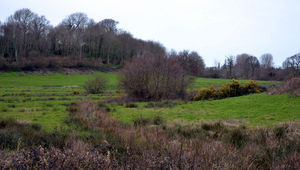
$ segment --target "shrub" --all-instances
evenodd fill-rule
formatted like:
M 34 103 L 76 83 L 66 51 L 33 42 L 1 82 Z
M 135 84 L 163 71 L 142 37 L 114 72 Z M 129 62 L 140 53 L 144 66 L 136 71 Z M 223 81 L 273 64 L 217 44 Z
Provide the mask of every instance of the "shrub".
M 111 109 L 108 105 L 103 102 L 99 102 L 98 105 L 99 109 L 103 112 L 110 112 L 111 110 Z
M 70 113 L 74 113 L 78 111 L 76 103 L 71 103 L 67 108 L 66 110 L 70 112 Z
M 263 89 L 262 88 L 258 86 L 258 82 L 256 82 L 252 80 L 250 80 L 250 81 L 245 84 L 244 84 L 241 86 L 242 90 L 241 90 L 243 95 L 244 94 L 259 93 L 263 91 Z
M 146 100 L 154 100 L 167 99 L 180 98 L 184 97 L 186 90 L 188 83 L 189 85 L 188 77 L 186 76 L 184 71 L 176 59 L 163 56 L 150 56 L 146 57 L 138 57 L 134 58 L 131 62 L 126 62 L 124 67 L 122 71 L 123 76 L 121 80 L 121 85 L 124 90 L 128 95 L 139 99 Z
M 153 120 L 153 124 L 155 125 L 159 125 L 163 124 L 164 120 L 161 116 L 158 115 L 154 117 Z
M 293 78 L 285 82 L 281 85 L 276 86 L 268 92 L 268 93 L 272 95 L 275 94 L 279 94 L 288 93 L 294 96 L 300 96 L 300 78 Z
M 202 88 L 198 93 L 195 97 L 194 95 L 194 101 L 202 100 L 213 99 L 218 97 L 218 90 L 216 89 L 212 86 L 211 86 L 207 88 Z
M 288 131 L 288 127 L 286 126 L 277 126 L 279 127 L 275 127 L 273 130 L 274 133 L 277 139 L 281 139 L 285 137 L 286 136 Z
M 137 104 L 133 103 L 127 103 L 125 107 L 128 108 L 137 108 L 139 106 Z
M 7 112 L 9 110 L 6 108 L 2 108 L 1 111 L 3 112 Z
M 80 92 L 76 90 L 74 91 L 73 92 L 74 95 L 79 95 L 80 93 Z
M 178 101 L 177 102 L 166 100 L 167 101 L 152 102 L 148 102 L 146 106 L 145 104 L 145 108 L 156 108 L 154 107 L 160 108 L 164 108 L 173 107 L 181 103 Z
M 42 126 L 39 124 L 32 124 L 31 126 L 34 130 L 39 131 L 41 130 Z
M 241 88 L 241 83 L 240 85 L 239 81 L 233 79 L 233 80 L 226 84 L 222 85 L 222 87 L 220 89 L 221 93 L 223 97 L 230 97 L 239 96 L 243 93 L 240 92 L 242 91 Z
M 264 91 L 263 88 L 258 86 L 258 83 L 252 80 L 251 80 L 245 84 L 241 85 L 239 82 L 239 81 L 233 79 L 233 80 L 226 84 L 222 85 L 223 86 L 219 89 L 217 89 L 212 86 L 211 86 L 207 88 L 203 88 L 194 96 L 193 100 L 196 101 L 201 100 L 216 99 L 220 99 L 229 97 L 233 97 L 238 96 L 245 95 L 253 93 L 259 93 L 263 91 Z
M 93 79 L 91 79 L 86 82 L 85 83 L 83 87 L 87 92 L 87 93 L 94 94 L 99 94 L 104 92 L 104 91 L 107 87 L 107 79 L 105 77 L 101 76 L 97 76 Z

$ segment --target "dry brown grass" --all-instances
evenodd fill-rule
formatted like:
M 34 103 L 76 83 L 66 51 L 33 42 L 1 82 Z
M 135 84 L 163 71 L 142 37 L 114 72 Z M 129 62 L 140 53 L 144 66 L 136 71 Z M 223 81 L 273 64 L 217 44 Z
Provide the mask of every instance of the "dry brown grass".
M 289 93 L 290 94 L 294 96 L 300 96 L 300 78 L 293 78 L 285 82 L 281 85 L 279 85 L 275 87 L 272 88 L 268 93 L 272 95 L 277 94 Z
M 61 149 L 54 147 L 48 149 L 37 147 L 7 154 L 0 152 L 0 167 L 9 168 L 22 168 L 26 167 L 54 169 L 59 167 L 62 168 L 82 168 L 129 169 L 229 169 L 300 169 L 300 139 L 299 128 L 294 125 L 281 125 L 273 129 L 247 129 L 243 127 L 228 127 L 220 122 L 205 125 L 191 124 L 184 125 L 178 124 L 174 124 L 170 125 L 166 124 L 157 125 L 149 124 L 137 126 L 124 124 L 110 116 L 109 112 L 105 111 L 105 105 L 86 102 L 85 103 L 73 104 L 70 114 L 71 121 L 77 124 L 82 128 L 96 132 L 104 136 L 97 141 L 82 140 L 74 138 L 69 139 L 68 145 Z

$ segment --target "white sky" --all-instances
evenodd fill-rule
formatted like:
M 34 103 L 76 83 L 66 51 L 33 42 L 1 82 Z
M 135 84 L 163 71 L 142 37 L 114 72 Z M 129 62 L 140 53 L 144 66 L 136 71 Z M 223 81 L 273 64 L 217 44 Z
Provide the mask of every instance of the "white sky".
M 225 57 L 229 55 L 236 55 L 242 53 L 248 53 L 259 57 L 264 53 L 272 53 L 274 57 L 276 65 L 280 66 L 287 56 L 288 57 L 300 52 L 300 0 L 180 0 L 77 0 L 0 0 L 0 20 L 3 22 L 18 9 L 27 8 L 40 15 L 44 15 L 55 26 L 63 19 L 70 14 L 76 12 L 83 12 L 87 14 L 89 18 L 99 21 L 106 18 L 112 18 L 120 23 L 118 27 L 131 32 L 136 38 L 158 41 L 164 45 L 168 50 L 173 49 L 177 51 L 185 49 L 197 51 L 205 60 L 206 65 L 213 66 L 215 60 L 219 61 L 223 63 Z

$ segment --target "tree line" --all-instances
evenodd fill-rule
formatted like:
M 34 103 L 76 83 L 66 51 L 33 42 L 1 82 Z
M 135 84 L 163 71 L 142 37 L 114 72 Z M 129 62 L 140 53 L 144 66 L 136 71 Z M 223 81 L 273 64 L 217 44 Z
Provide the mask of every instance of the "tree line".
M 300 76 L 300 53 L 287 58 L 283 63 L 281 67 L 276 68 L 274 65 L 273 56 L 269 53 L 263 54 L 259 59 L 252 55 L 244 53 L 236 56 L 232 56 L 226 57 L 223 65 L 217 62 L 216 66 L 206 68 L 204 74 L 205 77 L 220 78 L 237 78 L 248 79 L 271 80 L 284 80 L 289 78 L 294 77 Z
M 17 11 L 13 14 L 3 23 L 0 22 L 0 70 L 33 70 L 41 68 L 70 67 L 76 68 L 81 67 L 96 67 L 103 64 L 123 65 L 124 61 L 130 60 L 134 57 L 166 56 L 175 58 L 187 73 L 196 76 L 200 76 L 218 78 L 240 78 L 251 79 L 274 80 L 281 80 L 287 77 L 295 77 L 300 75 L 300 53 L 287 58 L 283 63 L 282 67 L 278 68 L 274 67 L 272 54 L 264 54 L 259 59 L 253 55 L 245 54 L 226 57 L 223 66 L 219 63 L 214 67 L 206 67 L 202 57 L 196 52 L 183 51 L 177 52 L 175 51 L 167 52 L 164 46 L 158 42 L 141 40 L 133 37 L 130 33 L 121 29 L 117 28 L 118 22 L 112 19 L 107 19 L 97 22 L 90 18 L 85 13 L 74 13 L 66 17 L 56 26 L 52 26 L 46 18 L 31 11 L 30 9 L 24 8 Z
M 92 19 L 88 18 L 86 14 L 82 13 L 74 13 L 65 18 L 56 27 L 52 26 L 45 16 L 40 16 L 28 9 L 19 9 L 12 15 L 8 17 L 7 21 L 0 25 L 0 54 L 5 58 L 18 63 L 21 58 L 36 57 L 63 56 L 74 56 L 90 58 L 100 58 L 104 64 L 121 64 L 124 60 L 128 60 L 134 56 L 142 56 L 148 53 L 155 54 L 165 54 L 165 48 L 159 43 L 151 41 L 145 41 L 134 38 L 130 33 L 117 28 L 118 22 L 112 19 L 105 19 L 99 22 L 96 22 Z

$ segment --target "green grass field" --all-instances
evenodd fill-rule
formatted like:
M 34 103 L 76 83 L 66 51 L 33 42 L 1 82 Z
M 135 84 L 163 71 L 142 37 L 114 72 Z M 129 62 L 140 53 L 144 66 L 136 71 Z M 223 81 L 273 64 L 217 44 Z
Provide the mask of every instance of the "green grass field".
M 12 73 L 0 73 L 0 117 L 5 118 L 12 118 L 31 123 L 40 123 L 45 131 L 51 131 L 56 127 L 66 127 L 65 121 L 68 115 L 67 107 L 71 102 L 90 101 L 98 102 L 106 98 L 118 97 L 118 74 L 114 73 L 75 74 L 71 75 L 56 74 L 50 75 L 26 74 L 23 76 L 16 72 Z M 114 104 L 110 104 L 113 110 L 112 115 L 117 117 L 124 122 L 131 123 L 133 119 L 139 116 L 150 117 L 160 115 L 168 121 L 180 120 L 196 122 L 205 120 L 239 120 L 250 126 L 257 126 L 270 125 L 281 122 L 294 121 L 299 121 L 300 117 L 300 97 L 295 98 L 284 95 L 268 96 L 265 94 L 252 95 L 213 101 L 206 101 L 190 102 L 186 104 L 181 104 L 171 108 L 145 108 L 146 103 L 138 103 L 139 108 L 128 108 Z M 102 75 L 108 78 L 108 89 L 104 94 L 98 95 L 86 95 L 82 86 L 86 81 L 96 75 Z M 212 85 L 218 87 L 231 80 L 223 79 L 218 79 L 196 78 L 190 89 L 195 90 Z M 280 82 L 260 81 L 259 83 L 266 86 Z M 80 91 L 79 95 L 72 94 L 74 90 Z M 241 80 L 242 83 L 247 80 Z
M 66 110 L 67 106 L 72 102 L 86 101 L 89 100 L 96 101 L 103 100 L 103 98 L 113 97 L 117 96 L 116 91 L 118 88 L 118 75 L 111 73 L 95 73 L 95 75 L 87 74 L 80 74 L 68 75 L 58 74 L 48 75 L 26 74 L 23 76 L 19 76 L 19 73 L 0 73 L 0 116 L 3 118 L 13 118 L 31 123 L 37 123 L 41 124 L 44 130 L 49 131 L 53 130 L 56 127 L 65 127 L 64 120 L 66 120 L 68 113 Z M 85 81 L 94 77 L 96 75 L 102 75 L 108 78 L 108 91 L 101 95 L 88 95 L 84 94 L 84 90 L 82 87 Z M 80 91 L 80 95 L 74 95 L 73 91 Z
M 236 97 L 219 100 L 190 102 L 186 103 L 179 102 L 179 104 L 173 107 L 161 108 L 147 108 L 145 103 L 140 103 L 137 108 L 127 108 L 123 106 L 117 106 L 114 115 L 115 116 L 124 122 L 131 123 L 136 119 L 140 117 L 148 118 L 152 118 L 158 115 L 169 121 L 179 120 L 190 121 L 190 122 L 213 121 L 223 120 L 228 123 L 233 124 L 244 124 L 252 127 L 261 126 L 270 126 L 281 122 L 300 121 L 300 97 L 291 97 L 286 94 L 282 95 L 269 96 L 265 94 L 253 94 L 246 96 Z

